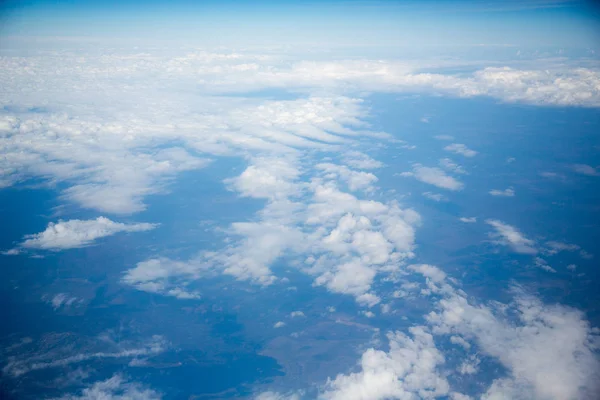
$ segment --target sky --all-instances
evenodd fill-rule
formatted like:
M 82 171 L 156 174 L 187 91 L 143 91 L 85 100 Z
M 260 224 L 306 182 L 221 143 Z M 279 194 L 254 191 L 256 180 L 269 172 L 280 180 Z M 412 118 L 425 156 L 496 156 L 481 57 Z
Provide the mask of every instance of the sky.
M 47 1 L 3 2 L 0 32 L 0 307 L 0 396 L 28 399 L 175 399 L 196 396 L 266 400 L 503 399 L 594 400 L 600 392 L 600 304 L 596 247 L 600 216 L 600 73 L 597 6 L 587 1 L 219 2 Z
M 52 36 L 116 38 L 134 38 L 138 40 L 174 39 L 204 44 L 225 45 L 288 44 L 316 45 L 321 44 L 419 47 L 424 46 L 446 47 L 484 45 L 507 45 L 529 47 L 559 47 L 563 46 L 596 49 L 598 41 L 598 9 L 592 2 L 574 1 L 381 1 L 371 2 L 349 1 L 288 1 L 278 2 L 244 1 L 198 1 L 151 2 L 52 1 L 3 2 L 3 34 L 22 36 Z

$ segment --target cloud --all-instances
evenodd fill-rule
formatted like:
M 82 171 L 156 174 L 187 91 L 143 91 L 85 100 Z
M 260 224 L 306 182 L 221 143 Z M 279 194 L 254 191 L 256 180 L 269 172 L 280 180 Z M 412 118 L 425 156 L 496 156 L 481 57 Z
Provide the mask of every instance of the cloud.
M 379 180 L 374 174 L 361 171 L 355 171 L 343 166 L 327 163 L 316 164 L 315 168 L 324 172 L 328 179 L 339 179 L 347 183 L 348 187 L 351 191 L 363 190 L 368 191 L 374 190 L 373 184 Z
M 515 252 L 525 254 L 536 254 L 537 250 L 535 247 L 535 242 L 532 240 L 527 238 L 513 226 L 504 223 L 498 220 L 489 219 L 485 222 L 495 228 L 495 233 L 491 235 L 494 238 L 498 238 L 497 243 L 511 247 Z
M 513 197 L 515 196 L 515 192 L 512 188 L 508 188 L 504 190 L 500 190 L 494 189 L 489 191 L 489 194 L 493 196 L 504 197 Z
M 133 357 L 157 354 L 163 352 L 166 348 L 168 344 L 162 336 L 155 334 L 152 338 L 141 344 L 132 344 L 124 341 L 117 343 L 105 340 L 103 343 L 115 348 L 114 351 L 102 351 L 76 354 L 61 358 L 63 351 L 43 353 L 39 355 L 34 355 L 27 358 L 13 358 L 4 366 L 2 371 L 6 374 L 16 377 L 21 376 L 30 372 L 44 369 L 65 367 L 71 364 L 98 359 L 108 359 L 129 358 Z M 70 352 L 73 349 L 67 348 Z
M 360 362 L 360 371 L 346 375 L 341 374 L 326 383 L 324 391 L 319 398 L 326 400 L 381 400 L 395 398 L 433 398 L 447 395 L 449 391 L 449 383 L 437 369 L 445 362 L 444 356 L 436 347 L 433 337 L 424 326 L 409 327 L 410 336 L 400 332 L 389 333 L 387 337 L 389 342 L 389 351 L 387 352 L 370 348 L 363 353 Z
M 434 201 L 439 202 L 449 201 L 448 200 L 448 198 L 442 194 L 429 192 L 423 192 L 422 195 L 427 198 Z
M 95 382 L 88 387 L 83 389 L 80 395 L 72 395 L 74 394 L 64 395 L 54 400 L 159 400 L 163 398 L 159 393 L 151 389 L 145 388 L 139 383 L 128 381 L 120 375 L 117 374 L 107 380 Z
M 466 157 L 474 157 L 477 153 L 476 151 L 469 149 L 466 145 L 462 144 L 454 143 L 445 147 L 444 146 L 444 150 L 465 156 Z
M 151 230 L 157 227 L 158 224 L 143 223 L 131 224 L 127 224 L 114 222 L 104 217 L 99 217 L 94 220 L 76 220 L 60 221 L 57 223 L 49 223 L 46 229 L 42 232 L 25 236 L 23 242 L 18 246 L 24 249 L 37 249 L 57 251 L 75 248 L 85 247 L 91 245 L 95 240 L 122 232 L 141 232 Z
M 349 151 L 344 154 L 343 159 L 344 163 L 349 166 L 354 168 L 361 169 L 375 169 L 380 168 L 384 165 L 381 162 L 373 159 L 367 155 L 358 151 Z
M 535 298 L 523 295 L 518 296 L 514 304 L 508 306 L 519 316 L 517 321 L 508 318 L 508 309 L 501 307 L 494 308 L 483 305 L 472 305 L 461 293 L 450 290 L 447 296 L 439 302 L 439 310 L 428 315 L 428 320 L 432 324 L 434 332 L 441 334 L 457 333 L 475 340 L 483 353 L 496 358 L 508 369 L 509 377 L 496 379 L 482 398 L 488 399 L 503 398 L 528 399 L 592 399 L 597 390 L 599 363 L 594 353 L 594 333 L 580 312 L 563 306 L 546 306 Z
M 595 168 L 591 166 L 583 164 L 576 164 L 572 166 L 572 169 L 576 172 L 583 175 L 592 176 L 600 176 L 600 172 Z
M 284 394 L 276 392 L 270 391 L 265 392 L 261 393 L 254 397 L 254 400 L 300 400 L 301 398 L 301 394 L 297 393 L 290 393 Z
M 280 328 L 285 326 L 286 325 L 285 322 L 281 321 L 279 321 L 274 324 L 274 328 Z
M 452 161 L 450 158 L 444 158 L 439 160 L 439 165 L 443 168 L 449 171 L 460 174 L 465 174 L 467 173 L 465 169 L 461 166 Z
M 460 221 L 466 223 L 474 223 L 478 220 L 477 219 L 476 217 L 463 217 L 459 218 Z
M 440 188 L 455 191 L 461 190 L 464 186 L 463 183 L 448 175 L 441 169 L 433 167 L 425 167 L 420 164 L 413 164 L 413 172 L 402 173 L 401 176 L 411 176 L 418 180 L 428 184 L 430 184 Z
M 450 141 L 454 140 L 454 136 L 448 135 L 436 135 L 434 138 L 438 140 L 446 141 Z
M 63 307 L 70 307 L 74 302 L 78 300 L 78 298 L 73 296 L 71 296 L 65 293 L 58 293 L 50 299 L 49 298 L 49 303 L 52 305 L 55 310 L 60 308 Z
M 136 267 L 127 270 L 121 280 L 125 284 L 132 286 L 138 290 L 151 293 L 155 293 L 182 299 L 199 299 L 201 294 L 196 291 L 188 291 L 186 287 L 190 281 L 196 280 L 207 273 L 208 267 L 200 262 L 187 262 L 177 261 L 166 258 L 156 258 L 137 263 Z

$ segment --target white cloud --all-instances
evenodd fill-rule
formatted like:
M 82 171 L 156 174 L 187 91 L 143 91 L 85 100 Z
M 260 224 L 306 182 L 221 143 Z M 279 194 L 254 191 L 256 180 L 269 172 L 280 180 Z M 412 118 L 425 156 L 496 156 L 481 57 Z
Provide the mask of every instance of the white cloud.
M 195 280 L 206 274 L 208 269 L 208 266 L 199 261 L 191 261 L 187 262 L 177 261 L 165 258 L 156 258 L 137 263 L 136 267 L 126 271 L 121 281 L 126 284 L 132 286 L 138 290 L 152 293 L 156 293 L 181 299 L 196 299 L 200 298 L 200 294 L 196 291 L 191 291 L 185 290 L 188 282 Z
M 294 318 L 297 317 L 305 317 L 305 314 L 301 311 L 294 311 L 290 313 L 290 317 Z
M 441 188 L 454 191 L 462 190 L 464 186 L 463 183 L 448 175 L 441 169 L 434 167 L 425 167 L 420 164 L 413 164 L 413 172 L 403 173 L 400 176 L 411 176 L 420 181 Z
M 154 229 L 158 225 L 147 223 L 127 224 L 114 222 L 104 217 L 99 217 L 94 220 L 76 220 L 60 221 L 57 223 L 49 223 L 46 229 L 42 232 L 25 236 L 23 241 L 19 246 L 26 249 L 40 249 L 57 251 L 88 246 L 92 244 L 96 239 L 113 235 L 122 232 L 140 232 Z
M 445 141 L 450 141 L 454 140 L 454 137 L 450 135 L 439 135 L 435 136 L 435 139 Z
M 441 167 L 449 171 L 460 174 L 465 174 L 467 173 L 465 169 L 461 166 L 457 164 L 449 158 L 444 158 L 439 160 L 439 163 Z
M 512 188 L 508 188 L 503 190 L 494 189 L 489 191 L 489 194 L 493 196 L 504 197 L 513 197 L 515 196 L 515 192 Z
M 88 387 L 83 389 L 80 395 L 65 395 L 54 400 L 158 400 L 162 399 L 162 395 L 152 389 L 144 388 L 141 384 L 125 380 L 122 376 L 117 374 L 107 380 L 95 382 Z
M 384 165 L 381 162 L 373 159 L 367 155 L 358 151 L 349 151 L 344 154 L 343 159 L 344 163 L 351 167 L 359 169 L 375 169 L 380 168 Z
M 525 237 L 525 236 L 514 227 L 497 220 L 489 219 L 485 221 L 495 229 L 495 233 L 491 235 L 494 238 L 498 238 L 497 243 L 509 246 L 517 253 L 528 254 L 536 254 L 537 252 L 534 241 Z
M 299 400 L 301 399 L 301 395 L 297 393 L 290 393 L 284 394 L 276 392 L 270 391 L 265 392 L 261 393 L 254 397 L 254 400 Z
M 469 149 L 466 145 L 462 144 L 454 143 L 445 147 L 444 146 L 444 150 L 465 156 L 466 157 L 474 157 L 477 153 L 476 151 Z
M 436 335 L 460 335 L 476 342 L 480 352 L 496 359 L 508 370 L 508 377 L 495 380 L 483 398 L 490 399 L 512 398 L 517 399 L 592 399 L 599 388 L 600 361 L 595 354 L 599 337 L 597 329 L 591 328 L 580 311 L 560 305 L 545 305 L 538 299 L 517 290 L 514 303 L 505 305 L 493 301 L 489 305 L 473 304 L 462 290 L 456 289 L 443 281 L 438 281 L 436 287 L 442 297 L 437 303 L 437 310 L 428 314 L 426 318 Z M 463 364 L 467 373 L 472 368 Z M 454 339 L 458 344 L 462 341 Z
M 156 335 L 144 343 L 140 344 L 128 344 L 124 341 L 119 343 L 108 342 L 104 343 L 115 347 L 114 351 L 105 351 L 89 353 L 82 353 L 62 358 L 60 358 L 62 354 L 58 355 L 52 352 L 35 355 L 25 358 L 13 358 L 4 366 L 2 371 L 6 374 L 16 377 L 26 374 L 32 371 L 54 368 L 59 368 L 67 366 L 71 364 L 97 359 L 107 359 L 128 358 L 156 354 L 163 352 L 166 348 L 168 343 L 162 336 Z
M 576 164 L 572 166 L 573 170 L 578 173 L 583 175 L 594 176 L 600 176 L 600 172 L 595 168 L 591 166 L 584 164 Z
M 329 163 L 322 163 L 315 166 L 316 170 L 321 170 L 325 174 L 327 179 L 338 179 L 347 183 L 348 187 L 351 191 L 363 190 L 367 191 L 371 191 L 374 189 L 372 185 L 379 179 L 374 174 L 366 172 L 352 170 L 346 167 Z
M 63 307 L 70 307 L 75 302 L 78 300 L 77 297 L 71 296 L 65 293 L 58 293 L 50 299 L 49 298 L 49 303 L 52 305 L 55 310 L 60 308 Z
M 538 257 L 535 257 L 534 262 L 535 266 L 544 270 L 548 272 L 554 273 L 558 272 L 555 269 L 548 265 L 546 261 Z
M 466 223 L 474 223 L 478 220 L 477 219 L 476 217 L 463 217 L 459 218 L 460 221 Z
M 439 202 L 441 202 L 448 201 L 447 197 L 441 194 L 437 193 L 427 192 L 423 192 L 422 195 L 427 198 L 434 201 Z
M 279 321 L 275 323 L 273 327 L 276 328 L 280 328 L 285 326 L 286 325 L 285 322 L 281 321 Z
M 325 389 L 320 398 L 328 400 L 374 400 L 414 398 L 432 398 L 447 395 L 449 391 L 449 385 L 445 378 L 439 373 L 438 369 L 445 361 L 441 352 L 436 348 L 432 335 L 423 327 L 413 327 L 409 329 L 411 337 L 401 332 L 389 333 L 388 337 L 390 350 L 386 352 L 370 348 L 362 354 L 359 372 L 344 375 L 340 374 L 334 380 L 328 380 Z

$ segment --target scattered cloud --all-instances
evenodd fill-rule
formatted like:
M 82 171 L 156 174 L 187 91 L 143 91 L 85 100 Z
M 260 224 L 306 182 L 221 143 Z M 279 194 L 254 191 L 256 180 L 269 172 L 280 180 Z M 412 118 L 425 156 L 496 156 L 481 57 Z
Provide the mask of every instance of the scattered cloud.
M 60 221 L 57 223 L 49 223 L 46 229 L 42 232 L 25 236 L 24 241 L 18 246 L 23 249 L 37 249 L 59 251 L 68 249 L 85 247 L 91 245 L 97 239 L 113 235 L 122 232 L 141 232 L 151 230 L 157 227 L 158 224 L 143 223 L 129 224 L 114 222 L 104 217 L 99 217 L 94 220 L 76 220 Z
M 88 387 L 83 389 L 80 395 L 72 395 L 74 394 L 65 395 L 55 399 L 56 400 L 143 400 L 158 400 L 162 399 L 162 395 L 151 389 L 145 388 L 139 383 L 128 381 L 118 374 L 106 380 L 95 382 Z
M 462 144 L 454 143 L 445 147 L 444 146 L 444 150 L 465 156 L 466 157 L 474 157 L 477 153 L 476 151 L 469 149 L 466 145 Z
M 453 136 L 449 135 L 436 135 L 434 138 L 438 140 L 445 141 L 451 141 L 455 139 Z
M 409 176 L 425 183 L 433 185 L 440 188 L 455 191 L 461 190 L 464 186 L 463 183 L 448 175 L 441 169 L 434 167 L 425 167 L 420 164 L 414 164 L 412 172 L 401 173 L 400 176 Z
M 576 172 L 583 175 L 592 176 L 600 176 L 600 172 L 595 168 L 589 165 L 583 164 L 576 164 L 572 166 L 572 169 Z
M 448 201 L 448 198 L 442 194 L 429 192 L 423 192 L 422 195 L 427 198 L 434 201 L 439 202 L 443 202 Z
M 477 222 L 477 218 L 475 217 L 463 217 L 459 218 L 460 221 L 466 223 L 473 223 Z
M 495 233 L 491 234 L 491 237 L 497 239 L 497 243 L 511 247 L 515 252 L 525 254 L 536 254 L 537 252 L 534 241 L 525 237 L 525 236 L 514 227 L 498 220 L 489 219 L 485 221 L 495 229 Z
M 444 158 L 439 160 L 439 165 L 443 168 L 449 171 L 460 174 L 465 174 L 467 173 L 465 169 L 461 166 L 457 164 L 452 160 L 449 158 Z
M 503 190 L 494 189 L 489 191 L 489 194 L 493 196 L 502 197 L 513 197 L 515 196 L 515 192 L 512 188 L 508 188 Z
M 444 357 L 436 346 L 432 336 L 423 325 L 409 328 L 410 336 L 400 332 L 388 332 L 389 352 L 369 348 L 362 354 L 359 371 L 346 375 L 341 374 L 328 381 L 323 392 L 320 397 L 325 400 L 380 400 L 394 398 L 409 398 L 413 397 L 428 398 L 442 397 L 449 393 L 449 384 L 438 369 L 445 361 Z
M 286 325 L 285 322 L 281 321 L 279 321 L 274 324 L 274 328 L 280 328 L 285 326 Z
M 290 313 L 290 317 L 292 318 L 301 317 L 305 317 L 305 314 L 301 311 L 294 311 Z

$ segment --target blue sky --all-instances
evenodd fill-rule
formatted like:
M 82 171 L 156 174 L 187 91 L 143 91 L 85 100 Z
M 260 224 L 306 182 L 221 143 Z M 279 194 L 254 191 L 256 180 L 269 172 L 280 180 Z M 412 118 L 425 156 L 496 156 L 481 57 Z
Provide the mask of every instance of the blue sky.
M 597 8 L 588 2 L 572 1 L 473 1 L 388 1 L 366 2 L 355 1 L 283 2 L 251 1 L 194 2 L 188 1 L 163 2 L 41 1 L 4 3 L 4 35 L 79 36 L 185 40 L 192 43 L 229 44 L 309 43 L 315 45 L 338 45 L 361 44 L 416 47 L 427 46 L 512 45 L 526 47 L 567 47 L 596 48 L 598 43 Z

